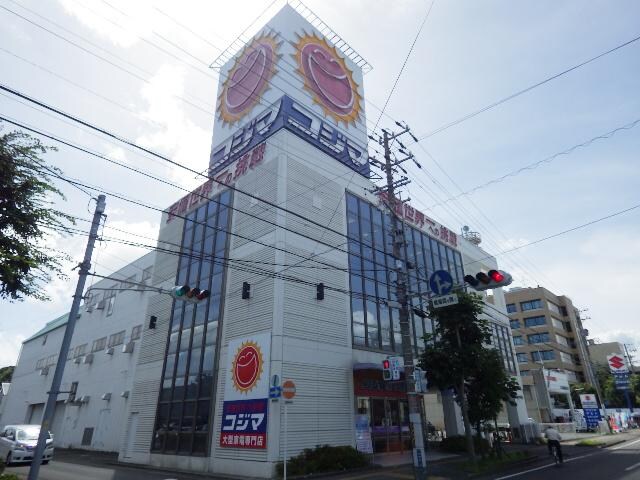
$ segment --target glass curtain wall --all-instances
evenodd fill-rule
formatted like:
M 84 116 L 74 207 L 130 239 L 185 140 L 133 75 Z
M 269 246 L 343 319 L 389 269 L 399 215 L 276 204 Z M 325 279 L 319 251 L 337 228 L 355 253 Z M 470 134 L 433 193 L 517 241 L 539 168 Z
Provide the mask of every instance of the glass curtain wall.
M 349 260 L 353 343 L 354 347 L 391 352 L 402 352 L 398 309 L 389 307 L 384 303 L 388 300 L 397 301 L 394 282 L 390 215 L 366 201 L 347 193 L 347 214 L 349 245 Z M 462 254 L 419 230 L 405 225 L 405 258 L 414 267 L 409 269 L 408 290 L 410 294 L 412 342 L 417 352 L 424 347 L 423 334 L 433 332 L 432 320 L 415 315 L 413 307 L 427 311 L 428 278 L 435 270 L 444 269 L 450 272 L 456 284 L 461 285 L 463 280 Z
M 182 301 L 174 301 L 172 311 L 152 446 L 151 451 L 167 454 L 206 456 L 210 449 L 214 394 L 214 365 L 217 354 L 218 335 L 221 318 L 223 293 L 230 215 L 231 192 L 226 191 L 193 211 L 186 216 L 176 284 L 211 290 L 209 298 L 196 304 Z

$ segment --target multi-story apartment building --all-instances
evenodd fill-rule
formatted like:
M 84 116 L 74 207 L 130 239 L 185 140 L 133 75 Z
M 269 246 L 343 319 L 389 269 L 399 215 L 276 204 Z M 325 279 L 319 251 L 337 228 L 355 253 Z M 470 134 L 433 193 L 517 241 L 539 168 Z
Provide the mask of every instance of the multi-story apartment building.
M 579 311 L 568 297 L 556 295 L 542 286 L 535 288 L 512 288 L 505 295 L 507 311 L 510 319 L 512 334 L 524 387 L 524 395 L 529 412 L 537 410 L 535 405 L 534 378 L 533 373 L 542 369 L 561 371 L 565 373 L 570 383 L 584 382 L 595 385 L 596 381 L 590 358 L 586 339 L 587 333 L 583 326 Z

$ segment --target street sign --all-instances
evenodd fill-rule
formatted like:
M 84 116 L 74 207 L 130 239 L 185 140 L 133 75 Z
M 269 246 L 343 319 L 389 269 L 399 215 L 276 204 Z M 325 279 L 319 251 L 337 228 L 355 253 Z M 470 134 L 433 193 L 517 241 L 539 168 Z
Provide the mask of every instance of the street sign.
M 269 392 L 269 397 L 272 399 L 277 399 L 281 397 L 282 393 L 282 387 L 278 386 L 271 386 Z
M 623 357 L 617 354 L 612 354 L 607 356 L 607 361 L 610 369 L 612 373 L 628 373 L 629 370 Z
M 617 390 L 626 391 L 630 390 L 630 373 L 626 372 L 613 372 L 615 385 Z
M 401 376 L 400 375 L 400 371 L 404 366 L 404 361 L 403 357 L 399 356 L 389 356 L 390 363 L 390 367 L 392 375 L 392 380 L 400 380 Z
M 437 295 L 445 295 L 450 293 L 453 287 L 453 281 L 452 277 L 448 271 L 442 270 L 438 270 L 431 275 L 429 280 L 429 284 L 432 291 L 434 293 Z
M 449 294 L 447 295 L 443 295 L 435 297 L 432 297 L 431 301 L 433 308 L 440 308 L 456 304 L 458 303 L 458 298 L 457 294 Z
M 581 402 L 584 414 L 584 418 L 586 422 L 588 428 L 597 428 L 599 421 L 602 419 L 595 395 L 591 394 L 582 394 L 579 396 Z
M 282 387 L 282 396 L 287 400 L 291 400 L 295 397 L 296 393 L 296 389 L 295 384 L 292 380 L 287 380 L 283 382 Z

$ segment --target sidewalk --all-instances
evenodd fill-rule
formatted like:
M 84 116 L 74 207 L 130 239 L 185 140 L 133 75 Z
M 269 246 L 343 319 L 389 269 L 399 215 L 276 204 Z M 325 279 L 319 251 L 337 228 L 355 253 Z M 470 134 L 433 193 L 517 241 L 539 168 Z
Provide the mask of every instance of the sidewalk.
M 390 453 L 383 453 L 374 455 L 373 460 L 373 465 L 374 465 L 386 468 L 412 464 L 413 462 L 411 452 L 394 452 Z M 461 458 L 459 454 L 444 453 L 436 449 L 429 449 L 426 453 L 426 460 L 427 464 L 449 459 Z
M 640 430 L 636 429 L 637 430 L 631 430 L 623 433 L 611 434 L 582 434 L 586 435 L 579 438 L 563 439 L 562 444 L 571 445 L 576 445 L 581 441 L 587 439 L 594 441 L 600 442 L 604 445 L 600 445 L 602 448 L 614 445 L 629 440 L 640 438 Z

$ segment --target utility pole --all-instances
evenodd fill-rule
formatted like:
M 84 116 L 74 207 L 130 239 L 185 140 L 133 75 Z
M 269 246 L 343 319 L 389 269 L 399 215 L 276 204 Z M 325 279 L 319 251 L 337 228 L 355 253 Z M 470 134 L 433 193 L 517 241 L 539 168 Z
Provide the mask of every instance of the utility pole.
M 627 360 L 629 369 L 632 374 L 636 373 L 632 362 L 632 358 L 629 353 L 628 346 L 625 342 L 623 345 Z M 625 390 L 625 397 L 627 406 L 632 414 L 634 410 L 633 405 L 632 396 L 629 391 L 630 390 Z
M 393 177 L 394 169 L 406 160 L 413 159 L 413 155 L 409 154 L 402 160 L 392 159 L 390 143 L 410 130 L 404 125 L 399 133 L 391 133 L 383 129 L 382 144 L 384 148 L 384 164 L 378 163 L 386 175 L 386 194 L 392 227 L 393 255 L 395 260 L 396 286 L 396 294 L 397 300 L 400 305 L 399 314 L 402 351 L 409 410 L 409 419 L 412 427 L 413 437 L 413 461 L 415 478 L 419 480 L 426 479 L 426 461 L 423 429 L 422 410 L 419 403 L 421 396 L 416 392 L 414 374 L 414 356 L 411 335 L 407 288 L 407 264 L 404 253 L 405 241 L 404 228 L 396 213 L 396 204 L 403 204 L 395 197 L 395 189 L 409 182 L 408 178 L 404 177 L 396 182 Z
M 50 426 L 53 421 L 57 397 L 61 393 L 69 393 L 59 391 L 71 341 L 73 334 L 86 281 L 86 277 L 90 270 L 92 254 L 100 222 L 104 212 L 106 203 L 104 195 L 99 195 L 97 201 L 92 223 L 83 261 L 79 266 L 79 276 L 61 347 L 58 357 L 54 374 L 43 415 L 38 441 L 28 476 L 28 480 L 37 480 Z

